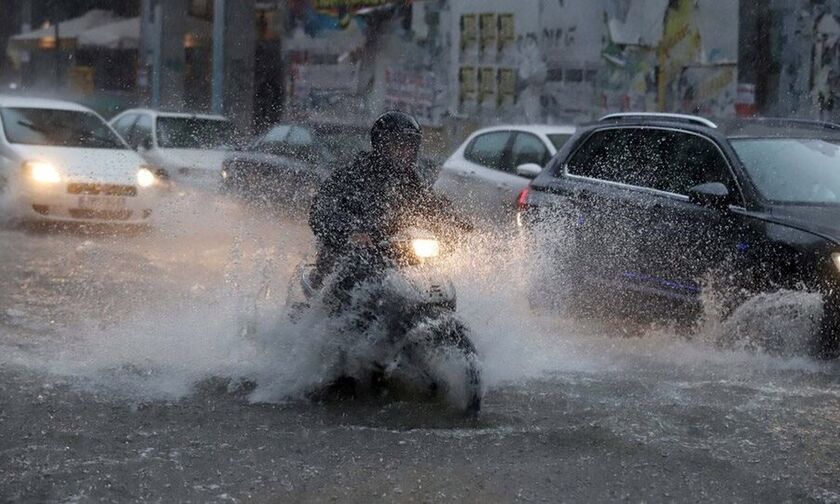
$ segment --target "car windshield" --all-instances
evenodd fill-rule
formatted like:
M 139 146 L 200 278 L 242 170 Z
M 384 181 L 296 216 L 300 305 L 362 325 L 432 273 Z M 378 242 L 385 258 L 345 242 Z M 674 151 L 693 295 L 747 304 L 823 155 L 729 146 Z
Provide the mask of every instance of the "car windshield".
M 0 113 L 6 138 L 9 143 L 18 144 L 70 147 L 108 149 L 122 149 L 127 148 L 105 122 L 93 113 L 83 111 L 30 108 L 7 107 L 0 109 Z
M 573 136 L 570 134 L 549 134 L 548 137 L 551 142 L 558 151 L 563 147 L 563 145 Z
M 367 131 L 345 130 L 327 130 L 319 132 L 318 137 L 322 142 L 329 154 L 328 155 L 333 161 L 344 162 L 352 158 L 361 151 L 370 149 L 367 133 Z
M 840 139 L 794 138 L 758 138 L 756 139 L 732 139 L 731 143 L 740 158 L 753 182 L 764 198 L 776 203 L 831 205 L 840 204 Z
M 158 145 L 162 148 L 201 149 L 227 149 L 233 145 L 233 124 L 226 120 L 178 117 L 158 117 L 157 122 L 157 135 Z

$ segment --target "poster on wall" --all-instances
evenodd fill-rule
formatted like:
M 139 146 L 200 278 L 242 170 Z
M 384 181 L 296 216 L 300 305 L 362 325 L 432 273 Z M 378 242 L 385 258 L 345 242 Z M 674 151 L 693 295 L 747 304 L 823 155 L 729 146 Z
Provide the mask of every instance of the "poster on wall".
M 477 45 L 478 35 L 478 24 L 477 15 L 471 14 L 461 15 L 460 28 L 461 52 L 468 52 L 475 49 Z
M 501 107 L 515 104 L 516 82 L 516 74 L 514 68 L 499 68 L 497 75 L 497 106 Z
M 736 65 L 715 65 L 713 66 L 694 66 L 684 68 L 679 78 L 679 110 L 682 112 L 710 117 L 725 117 L 734 115 L 738 91 Z
M 496 103 L 494 99 L 496 95 L 496 69 L 493 67 L 481 67 L 479 74 L 479 104 L 486 105 L 490 104 L 495 105 Z
M 491 49 L 495 49 L 498 29 L 495 13 L 484 13 L 479 15 L 479 29 L 480 51 L 484 53 Z
M 515 29 L 514 14 L 498 14 L 498 36 L 497 43 L 498 45 L 497 50 L 499 53 L 503 52 L 505 48 L 510 46 L 515 40 Z
M 344 63 L 342 64 L 302 64 L 293 66 L 293 98 L 300 100 L 309 99 L 316 96 L 356 94 L 359 89 L 359 65 L 354 63 Z
M 437 127 L 441 125 L 441 119 L 444 106 L 437 99 L 442 94 L 438 92 L 438 80 L 434 71 L 416 71 L 391 68 L 385 71 L 385 102 L 386 108 L 405 111 L 415 116 L 421 125 Z
M 462 105 L 467 102 L 475 101 L 477 97 L 477 69 L 472 66 L 462 66 L 459 70 L 459 105 Z

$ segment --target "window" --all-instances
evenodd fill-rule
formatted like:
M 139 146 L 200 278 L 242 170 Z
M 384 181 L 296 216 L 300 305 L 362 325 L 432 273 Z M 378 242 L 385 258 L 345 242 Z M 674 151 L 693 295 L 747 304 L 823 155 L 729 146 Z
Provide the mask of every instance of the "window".
M 554 146 L 556 150 L 560 150 L 568 141 L 572 136 L 571 134 L 549 134 L 548 137 Z
M 152 120 L 150 116 L 142 113 L 138 118 L 131 133 L 129 143 L 133 148 L 137 149 L 141 147 L 145 149 L 150 149 L 153 147 L 152 134 Z
M 269 131 L 263 138 L 262 143 L 282 143 L 302 145 L 312 144 L 314 141 L 312 135 L 308 129 L 296 126 L 276 126 Z
M 822 205 L 840 205 L 840 140 L 829 138 L 751 138 L 731 140 L 731 144 L 740 158 L 756 188 L 767 199 L 776 203 L 792 203 Z
M 537 164 L 543 167 L 548 160 L 549 153 L 543 142 L 536 136 L 532 134 L 519 132 L 515 136 L 511 151 L 512 155 L 512 165 L 514 168 L 527 163 Z
M 710 140 L 689 133 L 648 128 L 620 128 L 594 132 L 569 162 L 568 168 L 569 174 L 617 182 L 635 186 L 644 187 L 685 195 L 692 186 L 709 182 L 721 182 L 735 192 L 736 188 L 726 162 L 716 147 Z
M 163 148 L 204 149 L 225 149 L 232 145 L 233 133 L 233 126 L 229 121 L 218 119 L 208 119 L 196 117 L 158 117 L 157 122 L 157 138 L 159 146 Z
M 512 171 L 506 158 L 505 151 L 511 136 L 511 132 L 494 132 L 483 134 L 475 138 L 468 147 L 465 155 L 466 159 L 486 167 L 498 170 L 507 171 Z
M 277 142 L 281 142 L 288 136 L 289 132 L 292 127 L 283 125 L 284 126 L 277 126 L 269 130 L 260 141 L 261 144 L 273 143 Z
M 584 71 L 581 69 L 570 69 L 565 71 L 565 81 L 568 82 L 578 83 L 584 81 Z
M 114 128 L 124 139 L 128 139 L 135 121 L 137 118 L 137 114 L 127 114 L 116 121 L 113 126 Z
M 124 149 L 125 145 L 101 118 L 92 113 L 83 111 L 34 108 L 2 108 L 0 112 L 4 127 L 5 135 L 9 143 L 17 144 L 110 149 Z
M 290 126 L 283 125 L 272 128 L 260 141 L 257 147 L 264 152 L 282 156 L 288 156 L 303 160 L 314 162 L 325 156 L 324 148 L 321 144 L 316 144 L 313 136 L 309 129 L 297 126 Z

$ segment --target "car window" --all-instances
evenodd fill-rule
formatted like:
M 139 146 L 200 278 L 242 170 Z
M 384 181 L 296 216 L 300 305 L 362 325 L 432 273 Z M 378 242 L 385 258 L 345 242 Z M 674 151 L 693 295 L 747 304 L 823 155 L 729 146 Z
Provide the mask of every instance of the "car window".
M 549 151 L 541 139 L 535 135 L 528 133 L 520 132 L 515 135 L 511 150 L 512 164 L 515 167 L 528 163 L 536 164 L 543 166 L 547 163 L 549 156 Z
M 116 131 L 125 139 L 128 138 L 135 121 L 137 118 L 137 114 L 127 114 L 116 121 L 113 126 Z
M 265 134 L 263 138 L 257 143 L 257 149 L 266 152 L 277 155 L 290 156 L 299 159 L 313 162 L 324 157 L 323 147 L 316 144 L 312 134 L 309 129 L 297 126 L 284 126 L 275 127 Z
M 505 151 L 511 136 L 511 132 L 503 131 L 505 132 L 493 132 L 480 135 L 474 139 L 468 147 L 465 153 L 465 158 L 480 165 L 497 170 L 512 172 L 513 171 Z
M 728 167 L 728 163 L 714 143 L 710 140 L 697 135 L 678 132 L 668 132 L 674 158 L 669 164 L 671 168 L 658 172 L 658 179 L 655 183 L 656 187 L 673 193 L 686 195 L 692 187 L 703 183 L 719 182 L 725 185 L 733 195 L 738 190 Z
M 572 136 L 571 134 L 550 134 L 547 135 L 549 139 L 552 143 L 554 145 L 555 149 L 559 151 L 568 141 Z
M 281 125 L 283 126 L 276 126 L 270 129 L 262 138 L 259 143 L 261 144 L 268 143 L 281 142 L 285 140 L 291 130 L 291 126 Z
M 89 148 L 122 149 L 126 148 L 123 142 L 101 118 L 90 112 L 74 110 L 59 110 L 55 109 L 7 107 L 0 109 L 0 117 L 3 123 L 5 135 L 9 143 L 18 144 Z
M 162 148 L 187 149 L 227 149 L 233 145 L 234 129 L 233 124 L 226 120 L 195 117 L 158 117 L 157 122 L 157 137 L 158 145 Z
M 296 126 L 277 126 L 268 131 L 261 140 L 259 144 L 279 144 L 302 145 L 310 145 L 314 143 L 314 139 L 312 134 L 307 128 Z
M 349 162 L 361 151 L 370 149 L 369 133 L 367 129 L 338 128 L 328 127 L 323 127 L 315 130 L 318 140 L 316 144 L 321 147 L 320 150 L 324 155 L 326 160 L 334 163 L 343 164 Z
M 763 197 L 775 203 L 830 205 L 840 205 L 840 140 L 829 138 L 749 138 L 731 140 L 731 144 L 744 165 L 751 180 Z
M 578 150 L 568 164 L 568 172 L 571 174 L 686 195 L 692 186 L 709 182 L 722 182 L 732 191 L 736 189 L 725 159 L 711 141 L 691 133 L 650 128 L 619 128 L 599 131 L 592 134 Z
M 140 114 L 131 132 L 129 143 L 135 149 L 141 147 L 148 149 L 153 146 L 153 141 L 152 128 L 153 124 L 152 119 L 148 114 Z

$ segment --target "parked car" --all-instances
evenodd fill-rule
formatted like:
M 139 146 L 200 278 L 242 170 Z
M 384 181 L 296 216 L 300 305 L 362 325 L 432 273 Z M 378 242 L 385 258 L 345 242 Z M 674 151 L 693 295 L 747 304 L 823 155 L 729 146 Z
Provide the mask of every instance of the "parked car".
M 781 119 L 746 120 L 720 125 L 699 117 L 663 114 L 618 114 L 582 128 L 520 196 L 521 220 L 536 252 L 553 260 L 545 269 L 565 280 L 562 284 L 543 275 L 535 277 L 535 301 L 546 306 L 568 293 L 582 294 L 611 309 L 628 302 L 644 311 L 666 306 L 665 312 L 698 314 L 701 296 L 711 286 L 730 302 L 726 313 L 751 294 L 774 292 L 782 288 L 822 293 L 825 311 L 817 349 L 824 355 L 836 355 L 840 308 L 840 125 Z
M 517 196 L 575 132 L 575 127 L 571 126 L 502 126 L 482 129 L 475 132 L 446 160 L 435 185 L 436 190 L 451 198 L 461 210 L 486 217 L 494 221 L 510 221 L 515 213 Z
M 193 114 L 166 112 L 147 109 L 130 109 L 112 118 L 111 125 L 148 163 L 160 168 L 175 181 L 196 183 L 216 187 L 223 161 L 234 147 L 235 132 L 232 123 L 224 117 L 216 115 Z
M 92 110 L 70 102 L 19 97 L 0 96 L 0 192 L 9 204 L 4 206 L 16 217 L 28 220 L 59 221 L 75 221 L 89 223 L 116 222 L 130 224 L 148 223 L 154 209 L 159 181 L 153 168 L 146 166 L 144 160 L 129 148 L 110 126 Z
M 364 127 L 331 123 L 278 124 L 255 139 L 250 146 L 242 151 L 230 154 L 221 173 L 224 189 L 252 200 L 293 208 L 307 208 L 313 194 L 334 167 L 349 163 L 358 152 L 369 148 L 368 129 Z

